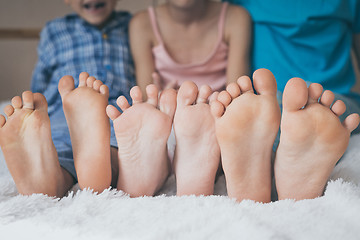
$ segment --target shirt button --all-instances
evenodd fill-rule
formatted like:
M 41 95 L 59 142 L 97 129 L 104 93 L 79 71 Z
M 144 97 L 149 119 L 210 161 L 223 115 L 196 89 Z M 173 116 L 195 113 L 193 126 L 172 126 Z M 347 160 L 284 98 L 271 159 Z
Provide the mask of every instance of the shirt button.
M 105 67 L 109 72 L 112 68 L 111 65 L 105 65 Z
M 102 38 L 106 40 L 107 38 L 108 40 L 108 35 L 105 33 L 103 33 Z

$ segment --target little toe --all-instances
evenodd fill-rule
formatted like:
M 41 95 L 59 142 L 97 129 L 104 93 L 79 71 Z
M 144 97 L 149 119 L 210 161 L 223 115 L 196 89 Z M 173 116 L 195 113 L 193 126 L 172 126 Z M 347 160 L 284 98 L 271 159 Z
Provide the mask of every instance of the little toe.
M 79 87 L 85 87 L 86 85 L 86 81 L 89 76 L 90 75 L 86 72 L 82 72 L 81 74 L 80 72 L 79 79 Z
M 226 91 L 221 91 L 218 96 L 217 99 L 222 105 L 224 105 L 225 108 L 231 103 L 232 99 L 230 94 Z
M 166 114 L 172 119 L 173 119 L 175 113 L 176 107 L 176 98 L 177 94 L 175 89 L 165 89 L 162 93 L 159 100 L 159 107 L 160 111 Z
M 111 105 L 108 105 L 106 108 L 106 112 L 108 117 L 112 120 L 114 120 L 120 116 L 121 115 L 120 111 L 117 111 L 119 110 L 115 107 Z
M 308 91 L 308 104 L 317 103 L 319 100 L 323 91 L 323 87 L 319 84 L 317 83 L 313 83 L 309 86 Z
M 34 102 L 33 93 L 30 91 L 25 91 L 25 93 L 24 91 L 22 95 L 23 103 L 23 108 L 25 108 L 33 110 L 34 108 Z
M 5 125 L 6 121 L 5 117 L 2 115 L 0 115 L 0 128 L 1 128 Z
M 13 107 L 13 108 L 18 109 L 22 108 L 22 101 L 21 97 L 17 96 L 16 96 L 12 98 L 11 103 Z
M 254 91 L 252 86 L 251 79 L 247 76 L 244 76 L 240 77 L 237 81 L 237 83 L 240 89 L 241 93 L 245 93 L 248 92 L 253 93 Z
M 300 78 L 291 78 L 287 83 L 284 90 L 283 97 L 283 109 L 287 111 L 295 111 L 299 110 L 306 105 L 308 98 L 308 90 L 305 81 Z
M 148 103 L 152 105 L 155 107 L 157 107 L 158 103 L 158 88 L 153 84 L 151 84 L 146 87 L 147 100 L 147 104 Z
M 48 105 L 45 96 L 40 93 L 35 93 L 33 94 L 34 102 L 34 107 L 35 109 L 47 112 Z
M 331 109 L 337 116 L 341 116 L 346 110 L 346 106 L 344 102 L 340 100 L 338 100 L 332 105 Z
M 226 87 L 226 91 L 230 94 L 233 99 L 239 96 L 240 96 L 241 92 L 239 85 L 239 84 L 233 82 L 231 83 Z
M 14 107 L 11 105 L 7 105 L 6 107 L 5 105 L 4 112 L 8 118 L 9 117 L 14 113 Z
M 132 87 L 130 91 L 130 95 L 132 99 L 132 103 L 135 104 L 143 102 L 143 98 L 141 90 L 139 86 L 135 86 L 133 87 Z
M 207 103 L 210 95 L 212 94 L 212 90 L 210 86 L 206 85 L 201 86 L 200 88 L 196 102 L 199 103 Z
M 190 81 L 185 81 L 180 87 L 180 88 L 177 95 L 177 106 L 184 106 L 191 105 L 196 101 L 198 93 L 198 89 L 195 83 L 194 83 Z
M 66 75 L 60 79 L 58 87 L 59 91 L 60 94 L 62 98 L 66 95 L 73 90 L 74 90 L 75 86 L 74 84 L 74 80 L 72 76 Z
M 324 91 L 320 99 L 320 103 L 325 106 L 328 107 L 330 107 L 333 102 L 335 98 L 335 96 L 333 92 L 328 90 Z
M 269 95 L 276 96 L 277 92 L 277 87 L 276 80 L 273 74 L 269 70 L 265 69 L 259 69 L 254 72 L 253 77 L 253 82 L 255 91 L 261 95 Z
M 101 80 L 95 80 L 93 86 L 93 88 L 94 90 L 99 92 L 100 88 L 103 84 Z
M 215 118 L 219 118 L 224 114 L 225 110 L 225 108 L 223 104 L 217 100 L 214 100 L 210 102 L 210 105 L 211 113 Z
M 127 100 L 124 96 L 120 96 L 117 100 L 116 102 L 118 106 L 119 106 L 122 111 L 124 111 L 130 107 L 130 105 Z
M 355 113 L 352 114 L 347 117 L 346 118 L 343 122 L 343 126 L 349 130 L 351 132 L 357 128 L 359 124 L 360 120 L 359 114 Z

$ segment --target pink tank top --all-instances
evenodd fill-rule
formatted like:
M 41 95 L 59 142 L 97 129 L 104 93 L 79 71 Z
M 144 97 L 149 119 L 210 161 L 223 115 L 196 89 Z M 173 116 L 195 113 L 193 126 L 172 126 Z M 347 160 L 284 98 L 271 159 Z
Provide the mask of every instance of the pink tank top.
M 159 44 L 152 49 L 155 63 L 155 67 L 162 80 L 163 87 L 169 83 L 176 80 L 180 86 L 184 81 L 189 80 L 193 81 L 199 87 L 205 84 L 209 85 L 214 91 L 219 91 L 224 89 L 226 85 L 226 73 L 228 54 L 228 46 L 223 40 L 223 36 L 226 10 L 228 5 L 225 1 L 222 6 L 218 24 L 218 37 L 216 45 L 207 58 L 200 62 L 187 64 L 179 64 L 170 56 L 166 49 L 157 24 L 155 12 L 153 7 L 149 7 L 148 11 L 153 30 Z

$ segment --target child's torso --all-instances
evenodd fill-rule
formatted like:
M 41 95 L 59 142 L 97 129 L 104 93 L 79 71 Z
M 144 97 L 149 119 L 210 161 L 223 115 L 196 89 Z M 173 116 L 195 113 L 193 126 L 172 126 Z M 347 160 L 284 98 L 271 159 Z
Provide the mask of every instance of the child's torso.
M 171 24 L 164 19 L 161 8 L 155 13 L 154 8 L 149 8 L 149 13 L 152 23 L 153 31 L 156 37 L 156 42 L 153 51 L 156 69 L 164 82 L 164 85 L 176 79 L 180 85 L 184 80 L 192 80 L 199 86 L 204 84 L 208 84 L 215 90 L 219 90 L 223 88 L 226 82 L 226 76 L 227 55 L 228 47 L 223 38 L 225 16 L 227 4 L 220 4 L 216 3 L 216 5 L 211 5 L 211 10 L 210 17 L 205 21 L 187 26 L 187 27 Z

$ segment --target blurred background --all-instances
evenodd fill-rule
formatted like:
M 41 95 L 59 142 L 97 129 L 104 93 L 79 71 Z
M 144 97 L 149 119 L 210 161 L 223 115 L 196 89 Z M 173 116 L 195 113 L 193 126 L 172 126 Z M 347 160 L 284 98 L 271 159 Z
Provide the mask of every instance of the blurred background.
M 37 60 L 37 55 L 36 51 L 38 42 L 38 32 L 43 28 L 47 21 L 60 17 L 72 12 L 71 8 L 66 5 L 63 0 L 0 0 L 1 5 L 0 12 L 0 101 L 10 99 L 15 95 L 19 95 L 25 90 L 29 90 L 32 72 Z M 154 0 L 120 0 L 117 5 L 117 9 L 122 9 L 127 10 L 133 13 L 147 8 Z M 360 83 L 355 87 L 360 93 Z M 159 4 L 165 0 L 158 0 Z M 360 78 L 358 73 L 358 82 L 360 82 Z

